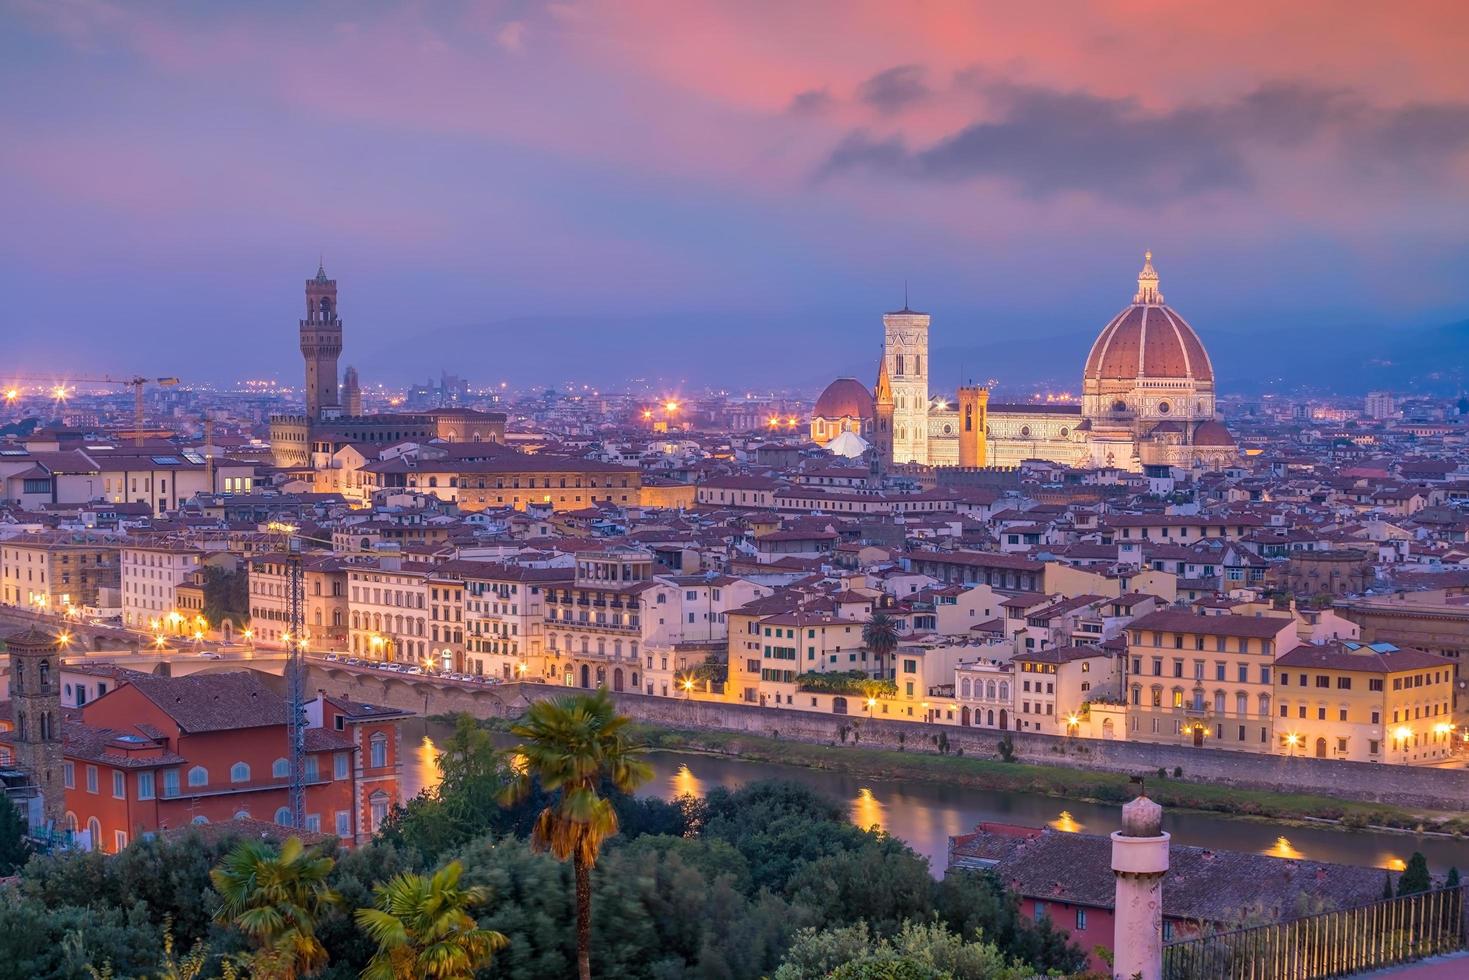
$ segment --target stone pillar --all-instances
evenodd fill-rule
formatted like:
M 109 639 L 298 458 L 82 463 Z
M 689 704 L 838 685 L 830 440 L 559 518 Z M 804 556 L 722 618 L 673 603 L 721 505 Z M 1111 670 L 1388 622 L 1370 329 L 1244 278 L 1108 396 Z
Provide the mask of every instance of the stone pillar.
M 1162 830 L 1162 807 L 1141 795 L 1123 807 L 1122 830 L 1112 833 L 1112 867 L 1116 881 L 1114 915 L 1114 976 L 1123 980 L 1162 980 L 1162 886 L 1169 864 L 1169 834 Z

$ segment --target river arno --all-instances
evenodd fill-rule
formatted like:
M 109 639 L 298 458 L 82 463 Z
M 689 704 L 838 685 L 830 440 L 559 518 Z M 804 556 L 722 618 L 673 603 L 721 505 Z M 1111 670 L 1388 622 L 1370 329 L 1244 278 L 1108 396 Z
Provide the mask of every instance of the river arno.
M 948 837 L 972 830 L 978 823 L 988 821 L 1106 834 L 1118 827 L 1120 806 L 1067 801 L 1036 794 L 986 791 L 927 780 L 868 779 L 806 768 L 720 757 L 656 751 L 647 756 L 655 775 L 640 793 L 667 799 L 686 794 L 701 795 L 716 787 L 736 788 L 763 779 L 784 779 L 799 782 L 847 805 L 853 821 L 863 826 L 876 826 L 901 839 L 929 858 L 935 873 L 943 873 Z M 1171 812 L 1166 825 L 1176 843 L 1341 863 L 1400 868 L 1415 849 L 1423 853 L 1434 871 L 1442 872 L 1453 866 L 1469 871 L 1469 841 L 1374 831 L 1345 831 L 1307 826 L 1278 827 L 1268 822 L 1193 812 Z M 404 799 L 437 782 L 433 740 L 449 734 L 447 725 L 407 723 L 404 741 L 418 741 L 405 761 Z

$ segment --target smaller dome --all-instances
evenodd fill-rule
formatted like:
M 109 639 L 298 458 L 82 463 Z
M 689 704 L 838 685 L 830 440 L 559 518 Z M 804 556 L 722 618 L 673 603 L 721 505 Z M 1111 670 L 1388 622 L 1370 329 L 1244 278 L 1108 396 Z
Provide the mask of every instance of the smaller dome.
M 869 420 L 875 418 L 874 400 L 871 392 L 860 382 L 852 378 L 840 378 L 829 384 L 818 399 L 812 413 L 812 417 L 832 420 L 846 418 Z
M 1200 423 L 1193 433 L 1193 445 L 1204 447 L 1225 447 L 1232 448 L 1236 446 L 1235 440 L 1226 427 L 1218 421 L 1210 420 Z
M 856 434 L 846 430 L 826 444 L 824 448 L 829 452 L 835 455 L 852 459 L 859 457 L 869 448 L 869 443 Z

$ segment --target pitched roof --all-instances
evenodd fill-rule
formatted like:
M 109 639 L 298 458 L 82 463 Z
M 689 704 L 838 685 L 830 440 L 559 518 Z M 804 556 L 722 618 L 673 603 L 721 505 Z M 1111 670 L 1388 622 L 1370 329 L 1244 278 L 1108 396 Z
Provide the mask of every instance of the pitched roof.
M 184 732 L 195 733 L 280 725 L 286 722 L 285 700 L 270 689 L 252 672 L 240 671 L 227 673 L 170 677 L 140 674 L 130 679 L 130 685 L 169 716 Z
M 1164 917 L 1216 923 L 1234 922 L 1246 909 L 1254 909 L 1278 921 L 1294 918 L 1300 895 L 1322 900 L 1334 908 L 1372 903 L 1381 897 L 1385 873 L 1382 869 L 1271 857 L 1252 853 L 1173 845 L 1162 891 Z M 1116 887 L 1110 859 L 1111 842 L 1105 836 L 983 824 L 974 833 L 950 839 L 951 867 L 992 868 L 1008 888 L 1025 897 L 1112 909 Z

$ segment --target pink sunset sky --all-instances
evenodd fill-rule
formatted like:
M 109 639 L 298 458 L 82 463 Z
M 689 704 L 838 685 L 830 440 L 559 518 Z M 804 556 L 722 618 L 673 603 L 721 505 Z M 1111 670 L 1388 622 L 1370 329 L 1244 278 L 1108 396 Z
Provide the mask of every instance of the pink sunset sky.
M 321 254 L 341 284 L 347 328 L 365 363 L 406 335 L 534 317 L 572 317 L 588 352 L 582 372 L 599 364 L 597 318 L 684 317 L 689 377 L 769 372 L 761 346 L 787 343 L 798 358 L 829 357 L 835 370 L 867 355 L 879 313 L 901 299 L 902 282 L 957 344 L 1033 333 L 1089 337 L 1128 298 L 1143 248 L 1154 250 L 1165 292 L 1205 334 L 1266 328 L 1283 318 L 1302 329 L 1409 328 L 1469 317 L 1469 8 L 1461 3 L 1181 3 L 681 2 L 149 3 L 100 0 L 0 0 L 0 183 L 7 203 L 0 241 L 0 286 L 19 361 L 39 365 L 65 336 L 74 355 L 100 369 L 163 371 L 218 380 L 273 369 L 285 376 L 300 287 Z M 749 318 L 741 341 L 696 326 Z

